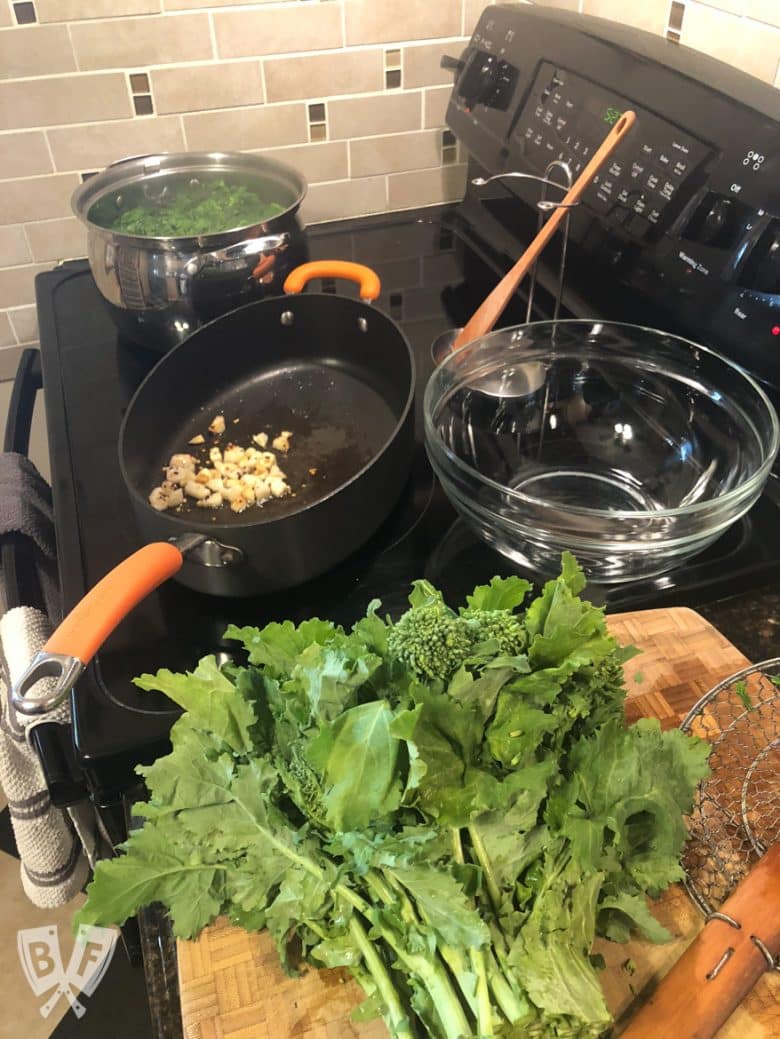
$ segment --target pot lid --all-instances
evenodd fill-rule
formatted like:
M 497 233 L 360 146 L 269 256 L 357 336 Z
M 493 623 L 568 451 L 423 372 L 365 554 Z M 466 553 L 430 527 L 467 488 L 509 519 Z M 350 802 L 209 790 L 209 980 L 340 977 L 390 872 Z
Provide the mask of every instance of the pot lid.
M 272 222 L 296 212 L 306 192 L 306 181 L 295 169 L 273 159 L 241 152 L 182 152 L 130 157 L 117 161 L 85 182 L 74 192 L 71 202 L 73 211 L 87 226 L 125 237 L 178 243 L 187 241 L 212 245 L 212 239 L 233 233 L 268 229 Z

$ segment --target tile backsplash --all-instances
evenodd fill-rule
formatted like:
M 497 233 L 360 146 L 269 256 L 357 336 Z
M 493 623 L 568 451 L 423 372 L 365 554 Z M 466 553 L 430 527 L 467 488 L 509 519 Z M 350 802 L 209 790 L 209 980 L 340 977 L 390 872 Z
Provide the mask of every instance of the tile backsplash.
M 232 148 L 267 153 L 300 169 L 310 183 L 302 214 L 308 222 L 432 204 L 462 196 L 466 169 L 461 154 L 443 130 L 451 74 L 438 67 L 441 53 L 459 53 L 488 0 L 113 0 L 0 0 L 0 350 L 7 351 L 36 340 L 33 277 L 58 259 L 85 254 L 85 230 L 70 213 L 69 198 L 82 177 L 125 155 L 162 150 Z M 702 50 L 780 86 L 780 0 L 538 0 L 551 6 L 621 21 Z M 0 358 L 0 377 L 8 377 L 13 368 L 10 353 Z

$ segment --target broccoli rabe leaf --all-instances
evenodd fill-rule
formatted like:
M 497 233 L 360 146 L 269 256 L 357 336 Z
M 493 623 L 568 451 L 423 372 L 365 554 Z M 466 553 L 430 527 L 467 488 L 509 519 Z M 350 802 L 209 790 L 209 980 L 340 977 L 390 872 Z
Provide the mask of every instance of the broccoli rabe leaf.
M 133 680 L 140 689 L 160 691 L 188 712 L 191 723 L 221 739 L 236 751 L 247 751 L 254 745 L 249 731 L 255 720 L 255 715 L 250 704 L 237 690 L 233 682 L 221 672 L 213 655 L 202 659 L 192 673 L 176 674 L 163 668 L 154 675 L 146 674 Z
M 347 831 L 367 829 L 379 819 L 394 811 L 400 803 L 402 784 L 398 768 L 399 740 L 391 731 L 393 716 L 390 706 L 384 701 L 374 701 L 350 708 L 339 715 L 333 723 L 322 728 L 307 750 L 307 758 L 322 778 L 327 822 L 334 831 Z
M 494 611 L 503 610 L 510 611 L 514 610 L 522 604 L 532 587 L 528 581 L 513 575 L 507 578 L 493 577 L 489 584 L 477 586 L 471 595 L 466 597 L 466 601 L 470 610 L 483 610 Z

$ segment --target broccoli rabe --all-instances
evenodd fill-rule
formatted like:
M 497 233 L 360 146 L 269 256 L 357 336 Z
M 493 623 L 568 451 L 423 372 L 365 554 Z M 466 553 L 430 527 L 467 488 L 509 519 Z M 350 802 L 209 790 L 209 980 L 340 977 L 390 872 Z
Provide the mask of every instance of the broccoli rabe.
M 491 642 L 497 644 L 500 654 L 514 655 L 522 651 L 526 643 L 526 633 L 521 617 L 506 609 L 463 608 L 459 615 L 447 607 L 440 593 L 433 590 L 433 595 L 425 582 L 418 582 L 410 599 L 412 606 L 398 621 L 388 634 L 388 652 L 407 665 L 417 678 L 446 680 L 467 661 L 475 647 L 483 643 Z
M 510 655 L 518 654 L 525 648 L 527 636 L 520 617 L 506 610 L 467 609 L 461 614 L 461 618 L 468 630 L 474 644 L 490 641 L 497 643 L 500 653 Z
M 445 680 L 461 666 L 473 643 L 468 629 L 461 618 L 456 615 L 439 599 L 414 606 L 403 615 L 388 634 L 388 650 L 390 655 L 405 663 L 418 678 Z

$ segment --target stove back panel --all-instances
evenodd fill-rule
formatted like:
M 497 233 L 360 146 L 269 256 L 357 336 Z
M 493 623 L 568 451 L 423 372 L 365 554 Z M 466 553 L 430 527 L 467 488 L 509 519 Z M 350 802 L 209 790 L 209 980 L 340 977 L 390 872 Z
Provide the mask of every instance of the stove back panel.
M 470 174 L 515 171 L 543 175 L 552 160 L 565 160 L 575 178 L 622 111 L 633 108 L 639 119 L 606 168 L 595 177 L 571 219 L 571 254 L 565 283 L 571 311 L 618 319 L 650 322 L 719 349 L 754 373 L 773 393 L 780 389 L 780 92 L 750 76 L 687 48 L 601 19 L 530 7 L 497 5 L 484 10 L 467 48 L 454 64 L 455 80 L 446 120 L 470 155 Z M 501 245 L 507 256 L 514 259 L 534 229 L 538 183 L 506 179 L 482 189 L 469 185 L 462 209 L 483 236 Z

